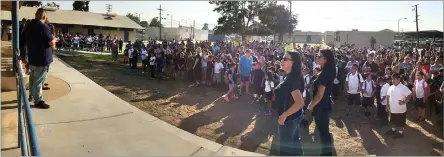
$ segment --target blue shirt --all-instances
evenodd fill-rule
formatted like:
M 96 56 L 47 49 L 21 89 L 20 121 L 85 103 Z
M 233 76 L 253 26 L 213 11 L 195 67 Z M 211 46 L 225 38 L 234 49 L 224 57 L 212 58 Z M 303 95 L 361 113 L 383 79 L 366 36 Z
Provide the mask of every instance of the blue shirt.
M 240 61 L 240 72 L 242 76 L 250 76 L 252 68 L 253 60 L 252 56 L 250 56 L 248 60 L 245 55 L 243 56 L 241 56 Z
M 35 66 L 46 66 L 53 62 L 52 51 L 53 49 L 49 44 L 54 38 L 52 34 L 51 33 L 50 28 L 39 20 L 35 19 L 33 19 L 25 28 L 25 32 L 26 44 L 28 48 L 28 60 L 30 65 Z

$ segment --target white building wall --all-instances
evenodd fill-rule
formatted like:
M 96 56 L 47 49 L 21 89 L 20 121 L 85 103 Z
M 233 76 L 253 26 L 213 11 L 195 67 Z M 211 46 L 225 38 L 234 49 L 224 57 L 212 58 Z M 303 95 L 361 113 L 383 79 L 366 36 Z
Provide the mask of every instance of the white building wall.
M 322 39 L 323 35 L 321 32 L 296 32 L 292 33 L 293 42 L 300 43 L 322 43 Z M 287 42 L 289 40 L 288 35 L 289 34 L 285 34 L 283 37 L 283 41 Z M 310 41 L 308 41 L 309 37 L 308 36 L 312 37 Z M 275 38 L 278 39 L 278 36 Z
M 338 32 L 334 34 L 338 37 L 336 41 L 343 45 L 347 43 L 350 44 L 354 44 L 355 46 L 356 47 L 361 48 L 365 47 L 369 47 L 371 46 L 370 42 L 372 36 L 376 39 L 375 47 L 381 45 L 385 46 L 383 47 L 388 47 L 393 46 L 395 32 L 391 31 L 368 32 L 358 31 L 338 31 Z
M 98 34 L 102 33 L 105 36 L 109 34 L 113 37 L 115 36 L 119 39 L 120 38 L 124 39 L 124 31 L 123 31 L 118 28 L 117 30 L 110 30 L 98 29 L 94 29 L 94 33 Z M 82 28 L 84 27 L 80 25 L 76 25 L 71 28 L 69 28 L 69 32 L 74 33 L 88 34 L 88 29 L 86 28 Z M 134 28 L 133 31 L 129 31 L 128 41 L 135 41 L 136 39 L 136 31 Z
M 162 28 L 162 39 L 173 40 L 183 40 L 194 37 L 193 36 L 193 31 L 192 27 L 182 27 L 178 28 Z M 145 33 L 144 40 L 147 40 L 149 37 L 154 38 L 158 38 L 159 36 L 159 28 L 157 27 L 148 27 L 145 29 Z M 194 33 L 195 39 L 195 40 L 199 41 L 204 40 L 208 40 L 208 30 L 198 30 L 196 29 Z

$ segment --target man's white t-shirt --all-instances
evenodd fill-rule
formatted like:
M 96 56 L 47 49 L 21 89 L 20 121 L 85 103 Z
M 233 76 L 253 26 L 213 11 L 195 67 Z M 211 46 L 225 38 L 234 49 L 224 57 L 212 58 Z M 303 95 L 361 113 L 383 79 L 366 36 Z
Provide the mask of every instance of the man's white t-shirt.
M 266 80 L 265 83 L 265 90 L 264 88 L 265 92 L 271 92 L 271 89 L 274 88 L 274 82 L 272 81 Z
M 134 49 L 128 49 L 128 57 L 131 58 L 132 58 L 133 54 L 132 56 L 133 50 Z
M 404 85 L 400 83 L 397 86 L 393 85 L 389 87 L 387 94 L 389 97 L 389 102 L 390 112 L 393 113 L 405 113 L 407 110 L 407 106 L 406 104 L 400 105 L 399 102 L 401 100 L 405 100 L 407 96 L 409 96 L 412 92 Z
M 79 42 L 79 37 L 77 36 L 76 35 L 73 39 L 73 43 L 78 44 Z
M 426 88 L 428 86 L 426 82 L 423 80 L 415 80 L 415 94 L 416 98 L 424 98 L 424 88 Z M 424 86 L 426 87 L 423 87 Z
M 224 68 L 223 64 L 219 62 L 217 62 L 216 64 L 215 62 L 214 69 L 214 73 L 219 74 L 222 68 L 223 69 Z
M 154 66 L 155 64 L 156 58 L 157 57 L 153 55 L 153 56 L 150 57 L 149 61 L 151 66 Z
M 209 55 L 208 57 L 208 55 L 204 55 L 201 61 L 202 65 L 202 67 L 207 67 L 207 63 Z
M 141 55 L 141 59 L 144 60 L 146 60 L 147 56 L 147 53 L 145 49 L 142 49 Z
M 381 104 L 383 105 L 387 105 L 387 98 L 383 99 L 382 98 L 387 96 L 388 92 L 388 90 L 390 87 L 391 86 L 387 83 L 385 83 L 381 88 L 380 94 L 381 98 Z
M 306 97 L 307 96 L 307 92 L 308 92 L 306 88 L 305 87 L 309 86 L 310 84 L 310 77 L 308 74 L 304 76 L 304 87 L 303 97 Z
M 346 78 L 346 80 L 348 84 L 348 91 L 346 91 L 350 94 L 358 94 L 360 90 L 359 87 L 360 83 L 363 83 L 364 81 L 361 75 L 357 72 L 354 74 L 349 74 Z

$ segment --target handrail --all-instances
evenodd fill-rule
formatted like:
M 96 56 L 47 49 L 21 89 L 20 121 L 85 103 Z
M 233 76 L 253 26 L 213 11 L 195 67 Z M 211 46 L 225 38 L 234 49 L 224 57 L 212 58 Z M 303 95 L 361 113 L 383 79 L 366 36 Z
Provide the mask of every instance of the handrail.
M 40 156 L 40 150 L 34 124 L 33 122 L 31 109 L 27 94 L 26 89 L 22 67 L 20 60 L 20 52 L 18 48 L 19 38 L 19 32 L 18 13 L 19 1 L 11 1 L 12 5 L 11 14 L 12 19 L 13 37 L 13 67 L 16 77 L 17 88 L 18 116 L 19 121 L 18 124 L 18 140 L 21 151 L 22 156 Z

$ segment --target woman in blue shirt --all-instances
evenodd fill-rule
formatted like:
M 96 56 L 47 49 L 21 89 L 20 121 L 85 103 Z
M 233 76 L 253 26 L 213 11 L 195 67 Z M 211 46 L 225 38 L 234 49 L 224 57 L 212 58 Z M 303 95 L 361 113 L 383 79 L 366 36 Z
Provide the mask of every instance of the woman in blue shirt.
M 303 155 L 303 151 L 301 147 L 299 130 L 300 130 L 299 126 L 303 118 L 303 113 L 302 108 L 304 105 L 302 94 L 304 88 L 302 79 L 301 66 L 301 58 L 298 52 L 289 52 L 284 55 L 280 64 L 281 68 L 286 74 L 285 78 L 275 89 L 275 94 L 276 98 L 275 105 L 278 109 L 277 111 L 279 116 L 278 123 L 279 123 L 278 128 L 279 144 L 277 145 L 279 149 L 279 155 L 284 156 L 292 156 Z
M 334 148 L 332 142 L 332 137 L 329 131 L 329 120 L 331 115 L 333 103 L 331 97 L 331 93 L 333 86 L 333 82 L 336 75 L 336 72 L 334 60 L 334 56 L 332 51 L 328 49 L 323 49 L 325 50 L 321 50 L 317 57 L 317 62 L 321 67 L 321 71 L 320 73 L 314 82 L 313 87 L 314 87 L 313 92 L 314 96 L 308 107 L 308 110 L 312 111 L 312 115 L 313 115 L 316 126 L 316 130 L 319 132 L 321 144 L 321 156 L 332 156 L 334 152 Z

